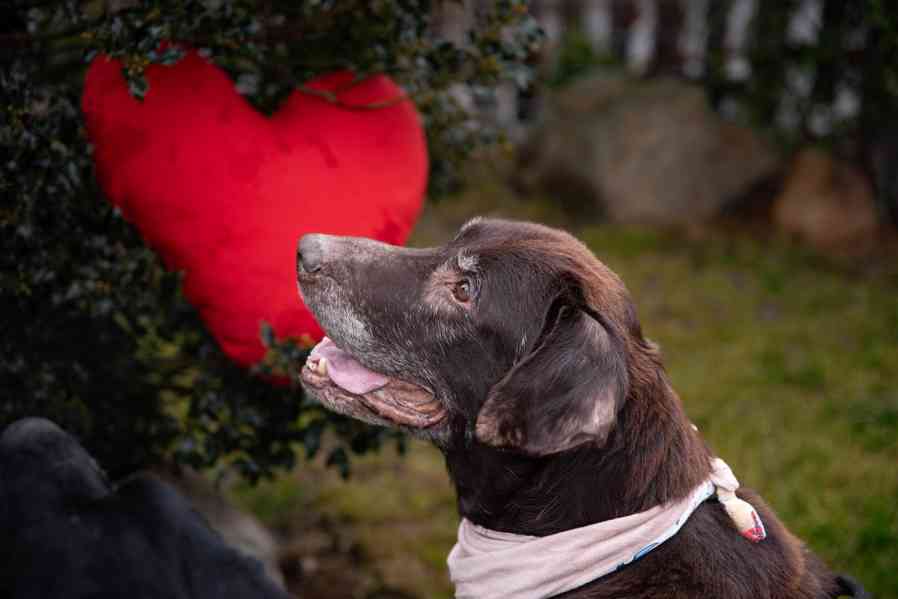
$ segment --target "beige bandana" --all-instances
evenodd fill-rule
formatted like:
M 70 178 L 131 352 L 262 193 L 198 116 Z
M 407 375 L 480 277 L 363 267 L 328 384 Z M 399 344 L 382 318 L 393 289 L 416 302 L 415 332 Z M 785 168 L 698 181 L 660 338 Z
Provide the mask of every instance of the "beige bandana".
M 698 506 L 715 493 L 742 535 L 755 543 L 766 537 L 763 524 L 752 506 L 734 495 L 739 484 L 727 464 L 719 459 L 714 459 L 711 476 L 682 500 L 652 508 L 646 511 L 543 537 L 528 536 L 489 530 L 462 519 L 458 532 L 458 540 L 448 558 L 450 576 L 456 587 L 456 597 L 460 599 L 544 599 L 580 587 L 640 558 L 678 532 Z

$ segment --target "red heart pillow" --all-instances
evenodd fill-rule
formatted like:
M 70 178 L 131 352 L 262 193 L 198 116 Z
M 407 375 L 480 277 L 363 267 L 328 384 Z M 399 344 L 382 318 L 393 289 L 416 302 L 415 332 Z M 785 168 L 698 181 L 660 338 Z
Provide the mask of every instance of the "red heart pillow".
M 150 91 L 142 102 L 130 96 L 118 61 L 97 57 L 87 71 L 82 106 L 94 152 L 98 179 L 109 199 L 137 226 L 147 243 L 161 254 L 168 268 L 185 271 L 184 291 L 225 352 L 243 366 L 258 362 L 265 353 L 259 338 L 261 320 L 270 323 L 279 338 L 319 339 L 322 331 L 298 297 L 295 275 L 295 248 L 302 233 L 314 232 L 371 237 L 394 244 L 403 244 L 421 209 L 428 168 L 424 132 L 411 101 L 390 102 L 403 92 L 386 77 L 374 76 L 353 85 L 351 73 L 337 73 L 315 80 L 308 87 L 337 94 L 340 105 L 308 93 L 294 92 L 276 114 L 269 119 L 252 108 L 235 90 L 234 84 L 224 72 L 192 52 L 173 67 L 151 66 L 145 71 Z M 363 108 L 373 103 L 387 104 L 386 108 Z

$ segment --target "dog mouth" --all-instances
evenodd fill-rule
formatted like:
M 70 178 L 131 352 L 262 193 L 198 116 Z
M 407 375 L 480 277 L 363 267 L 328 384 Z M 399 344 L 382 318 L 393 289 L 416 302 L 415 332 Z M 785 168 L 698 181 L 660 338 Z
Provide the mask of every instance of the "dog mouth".
M 433 427 L 445 418 L 446 410 L 431 392 L 420 386 L 376 372 L 364 366 L 352 354 L 337 346 L 329 337 L 325 337 L 312 350 L 301 372 L 301 379 L 304 385 L 323 405 L 337 412 L 374 424 L 393 425 L 422 429 Z

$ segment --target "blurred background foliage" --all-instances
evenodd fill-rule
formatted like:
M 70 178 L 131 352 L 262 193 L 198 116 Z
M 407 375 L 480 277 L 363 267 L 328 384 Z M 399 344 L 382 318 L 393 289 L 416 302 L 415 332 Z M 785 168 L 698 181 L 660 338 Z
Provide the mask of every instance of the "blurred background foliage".
M 0 427 L 23 415 L 44 415 L 76 434 L 115 478 L 164 461 L 244 476 L 235 496 L 279 535 L 284 570 L 305 596 L 351 597 L 450 596 L 444 563 L 458 517 L 439 453 L 414 442 L 414 458 L 402 460 L 387 452 L 349 459 L 402 438 L 320 410 L 294 388 L 273 386 L 257 375 L 296 367 L 304 357 L 301 348 L 276 342 L 260 322 L 270 358 L 250 374 L 227 361 L 180 293 L 180 275 L 168 272 L 97 188 L 78 106 L 85 64 L 99 51 L 123 59 L 132 94 L 152 94 L 141 74 L 148 64 L 177 62 L 179 50 L 159 48 L 163 39 L 185 40 L 229 72 L 240 92 L 265 113 L 315 75 L 339 68 L 388 73 L 402 84 L 423 114 L 431 157 L 430 199 L 412 243 L 442 243 L 468 216 L 487 213 L 542 221 L 571 228 L 623 277 L 635 297 L 646 332 L 664 348 L 671 376 L 693 419 L 746 483 L 760 490 L 791 527 L 837 568 L 856 575 L 881 597 L 898 596 L 898 265 L 894 227 L 898 214 L 898 9 L 888 0 L 512 0 L 453 2 L 398 0 L 229 1 L 225 0 L 103 0 L 51 2 L 13 0 L 0 18 L 0 311 Z M 672 202 L 677 170 L 687 182 L 735 178 L 724 169 L 729 149 L 744 147 L 759 170 L 707 212 L 677 205 L 669 222 L 634 222 L 614 211 L 614 174 L 636 164 L 624 201 Z M 692 131 L 705 131 L 710 139 L 688 169 L 670 161 L 701 141 Z M 866 209 L 871 216 L 843 236 L 839 229 Z M 693 106 L 692 90 L 698 90 L 712 117 Z M 601 168 L 608 150 L 627 159 Z M 293 470 L 298 450 L 314 459 Z M 670 121 L 669 146 L 655 145 Z M 658 177 L 655 196 L 639 185 Z M 351 463 L 357 476 L 343 483 Z
M 662 0 L 656 3 L 599 0 L 606 7 L 612 29 L 600 43 L 577 26 L 575 10 L 590 6 L 581 2 L 542 2 L 557 9 L 566 21 L 559 30 L 550 68 L 541 70 L 537 84 L 559 89 L 600 69 L 634 67 L 642 77 L 677 76 L 703 86 L 712 107 L 732 121 L 743 123 L 771 138 L 785 155 L 809 145 L 822 146 L 863 168 L 875 185 L 877 201 L 884 217 L 898 224 L 898 155 L 895 150 L 898 104 L 898 7 L 883 0 L 824 1 L 820 0 L 733 0 L 685 2 Z M 652 8 L 655 27 L 654 53 L 641 64 L 628 55 L 627 38 L 646 6 Z M 700 42 L 697 49 L 681 39 L 691 12 L 700 12 L 702 21 L 697 31 L 684 32 Z
M 329 0 L 293 2 L 171 0 L 28 2 L 5 3 L 0 28 L 0 89 L 2 162 L 0 166 L 2 269 L 0 305 L 3 317 L 0 351 L 0 427 L 25 414 L 47 416 L 80 437 L 112 475 L 119 476 L 169 457 L 194 467 L 234 466 L 251 479 L 293 466 L 297 445 L 315 455 L 323 431 L 333 429 L 344 442 L 330 449 L 329 460 L 346 472 L 348 454 L 377 446 L 388 434 L 310 407 L 298 389 L 276 387 L 228 363 L 179 292 L 179 274 L 167 272 L 135 232 L 103 198 L 93 177 L 90 151 L 80 118 L 79 99 L 85 64 L 100 52 L 122 59 L 133 95 L 151 94 L 141 73 L 149 63 L 174 64 L 182 51 L 159 44 L 172 39 L 190 43 L 230 72 L 241 92 L 263 111 L 273 110 L 286 94 L 318 74 L 349 67 L 360 75 L 384 71 L 399 80 L 423 113 L 432 160 L 431 187 L 436 193 L 455 184 L 457 162 L 494 134 L 456 102 L 449 88 L 458 84 L 485 94 L 499 79 L 527 80 L 525 60 L 539 40 L 539 30 L 521 1 L 500 1 L 479 12 L 463 46 L 439 38 L 431 26 L 436 6 L 427 0 Z M 273 362 L 295 366 L 303 358 L 298 347 L 275 347 Z

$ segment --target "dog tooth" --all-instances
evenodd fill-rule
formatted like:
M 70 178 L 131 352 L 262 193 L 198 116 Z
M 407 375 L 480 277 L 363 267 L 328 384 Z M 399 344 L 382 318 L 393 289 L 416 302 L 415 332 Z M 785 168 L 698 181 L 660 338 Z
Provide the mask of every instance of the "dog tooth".
M 326 358 L 322 357 L 319 361 L 317 367 L 317 372 L 323 376 L 327 375 L 327 362 Z

